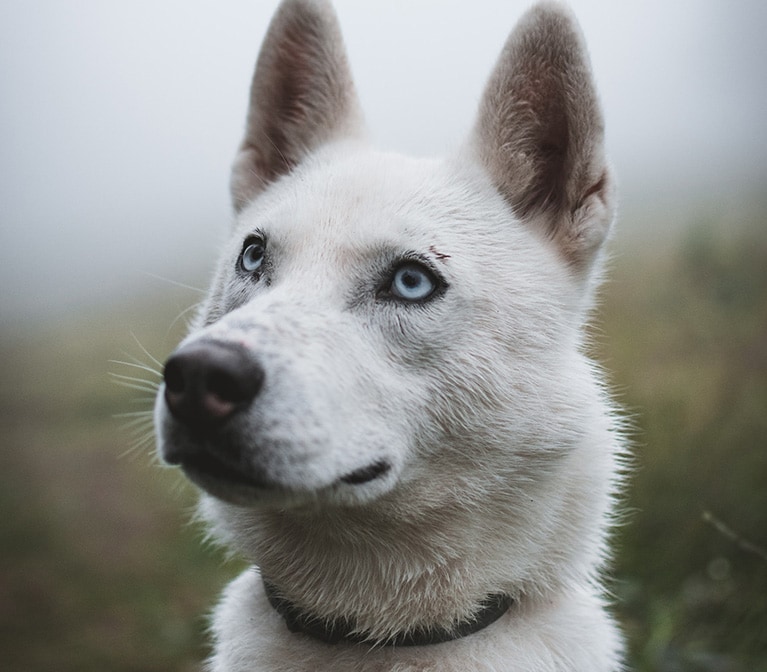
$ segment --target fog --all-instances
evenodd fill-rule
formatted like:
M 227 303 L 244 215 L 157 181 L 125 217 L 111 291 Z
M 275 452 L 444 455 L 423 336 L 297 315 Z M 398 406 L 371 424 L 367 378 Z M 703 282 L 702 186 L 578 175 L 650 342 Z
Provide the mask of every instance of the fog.
M 181 282 L 196 281 L 208 270 L 231 216 L 227 188 L 229 166 L 242 129 L 250 78 L 260 42 L 276 2 L 257 0 L 182 1 L 130 0 L 5 0 L 0 6 L 0 309 L 3 322 L 21 322 L 104 305 L 144 291 L 165 291 L 157 276 Z M 634 3 L 574 0 L 572 4 L 586 35 L 607 121 L 608 149 L 618 175 L 625 208 L 639 208 L 648 202 L 669 203 L 681 211 L 699 201 L 727 203 L 740 195 L 763 190 L 767 173 L 767 41 L 767 4 L 756 0 L 646 0 Z M 385 148 L 424 155 L 443 154 L 459 143 L 470 127 L 483 85 L 508 33 L 528 3 L 493 0 L 456 1 L 436 0 L 335 0 L 372 138 Z

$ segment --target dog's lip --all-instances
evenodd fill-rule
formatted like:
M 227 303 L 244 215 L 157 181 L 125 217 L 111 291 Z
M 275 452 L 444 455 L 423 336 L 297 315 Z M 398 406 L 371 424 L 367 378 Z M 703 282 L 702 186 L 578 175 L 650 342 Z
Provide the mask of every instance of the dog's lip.
M 382 460 L 378 460 L 362 468 L 357 469 L 340 478 L 339 482 L 345 484 L 354 486 L 366 484 L 379 478 L 385 475 L 391 470 L 392 466 L 388 461 Z
M 204 451 L 182 460 L 179 465 L 190 480 L 197 483 L 203 487 L 209 486 L 212 481 L 222 485 L 226 483 L 239 488 L 246 487 L 264 490 L 282 489 L 274 483 L 270 483 L 268 479 L 230 466 L 214 456 Z M 390 462 L 383 460 L 378 460 L 368 465 L 354 470 L 339 478 L 335 483 L 350 486 L 361 486 L 376 480 L 386 475 L 392 468 Z
M 352 490 L 364 490 L 366 486 L 383 479 L 392 472 L 393 466 L 389 460 L 380 458 L 371 461 L 364 466 L 349 470 L 324 483 L 317 483 L 309 487 L 294 483 L 289 483 L 271 477 L 255 465 L 228 461 L 217 450 L 207 450 L 204 443 L 193 447 L 187 442 L 173 449 L 166 444 L 163 457 L 168 464 L 179 466 L 188 479 L 207 493 L 219 499 L 234 504 L 251 505 L 276 499 L 309 497 L 313 499 L 325 492 Z
M 261 489 L 269 489 L 270 485 L 267 479 L 252 471 L 231 466 L 211 453 L 203 450 L 185 456 L 177 462 L 187 476 L 194 482 L 207 490 L 210 483 L 227 484 L 237 487 L 245 487 Z

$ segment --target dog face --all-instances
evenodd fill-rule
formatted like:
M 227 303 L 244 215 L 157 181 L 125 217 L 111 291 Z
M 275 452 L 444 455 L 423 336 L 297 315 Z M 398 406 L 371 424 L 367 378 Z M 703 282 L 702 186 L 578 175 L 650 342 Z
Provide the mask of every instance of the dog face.
M 373 151 L 367 144 L 335 17 L 325 2 L 286 0 L 272 22 L 254 75 L 247 129 L 231 179 L 237 222 L 221 256 L 214 283 L 193 329 L 168 362 L 156 409 L 159 452 L 211 495 L 229 504 L 281 508 L 311 504 L 345 506 L 397 499 L 436 506 L 459 491 L 479 497 L 519 496 L 530 479 L 540 480 L 581 441 L 601 398 L 587 361 L 579 354 L 582 324 L 598 268 L 598 255 L 612 216 L 611 188 L 601 149 L 602 125 L 581 40 L 572 20 L 558 8 L 543 6 L 530 12 L 510 38 L 486 90 L 475 129 L 461 151 L 443 161 L 417 160 Z

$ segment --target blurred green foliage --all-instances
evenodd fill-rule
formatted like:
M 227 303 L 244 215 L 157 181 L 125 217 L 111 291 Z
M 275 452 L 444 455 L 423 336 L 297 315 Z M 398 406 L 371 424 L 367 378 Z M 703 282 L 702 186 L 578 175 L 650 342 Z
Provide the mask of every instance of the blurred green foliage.
M 696 222 L 679 242 L 623 252 L 605 296 L 602 357 L 613 376 L 622 402 L 630 411 L 636 428 L 633 467 L 624 526 L 619 530 L 616 591 L 619 611 L 625 620 L 634 668 L 640 672 L 757 672 L 767 670 L 767 221 L 762 217 L 728 228 L 725 222 Z
M 767 560 L 759 554 L 767 547 L 767 223 L 763 214 L 730 227 L 725 216 L 695 223 L 681 238 L 667 235 L 618 248 L 595 327 L 596 354 L 610 373 L 619 401 L 627 408 L 634 428 L 632 470 L 622 523 L 616 535 L 615 609 L 627 633 L 632 667 L 639 672 L 762 672 L 767 670 Z M 222 585 L 242 567 L 202 541 L 202 530 L 189 522 L 195 495 L 174 471 L 160 468 L 151 457 L 150 415 L 114 419 L 115 414 L 151 409 L 151 390 L 128 390 L 111 384 L 106 370 L 152 382 L 155 374 L 108 359 L 153 365 L 147 351 L 162 361 L 184 330 L 180 320 L 167 333 L 168 315 L 181 314 L 191 298 L 163 287 L 174 307 L 139 300 L 126 308 L 2 338 L 4 385 L 0 387 L 0 508 L 0 640 L 5 670 L 81 672 L 91 671 L 180 672 L 195 669 L 206 650 L 205 617 Z
M 151 455 L 151 418 L 148 414 L 130 431 L 121 427 L 137 417 L 115 418 L 120 413 L 151 410 L 150 392 L 117 387 L 108 377 L 108 369 L 152 381 L 153 375 L 139 369 L 109 363 L 110 359 L 151 361 L 129 334 L 135 328 L 145 348 L 163 357 L 178 337 L 179 329 L 167 334 L 156 325 L 168 325 L 168 308 L 147 314 L 144 300 L 117 315 L 110 310 L 88 318 L 76 317 L 61 326 L 3 340 L 4 383 L 0 388 L 0 426 L 3 430 L 0 463 L 0 643 L 3 670 L 23 672 L 179 672 L 196 669 L 206 653 L 205 616 L 225 580 L 238 568 L 224 565 L 222 554 L 203 542 L 200 529 L 190 523 L 194 494 L 177 474 L 156 464 Z M 148 439 L 134 449 L 133 442 Z

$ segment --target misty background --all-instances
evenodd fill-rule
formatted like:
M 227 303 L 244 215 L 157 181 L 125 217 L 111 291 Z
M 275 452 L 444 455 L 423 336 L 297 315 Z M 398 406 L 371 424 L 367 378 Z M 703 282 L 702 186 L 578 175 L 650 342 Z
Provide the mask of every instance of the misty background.
M 276 3 L 259 0 L 195 1 L 4 0 L 0 5 L 0 310 L 5 327 L 100 306 L 167 287 L 155 276 L 203 285 L 231 216 L 227 187 L 229 167 L 243 127 L 249 84 L 259 45 Z M 622 211 L 618 236 L 652 232 L 655 213 L 684 225 L 695 210 L 738 207 L 737 202 L 760 196 L 767 176 L 767 40 L 767 3 L 745 0 L 649 0 L 633 3 L 574 0 L 572 4 L 585 32 L 605 110 L 608 149 L 620 182 Z M 443 154 L 459 144 L 471 126 L 482 89 L 509 31 L 528 3 L 520 1 L 335 0 L 355 77 L 373 140 L 386 149 L 425 155 Z

